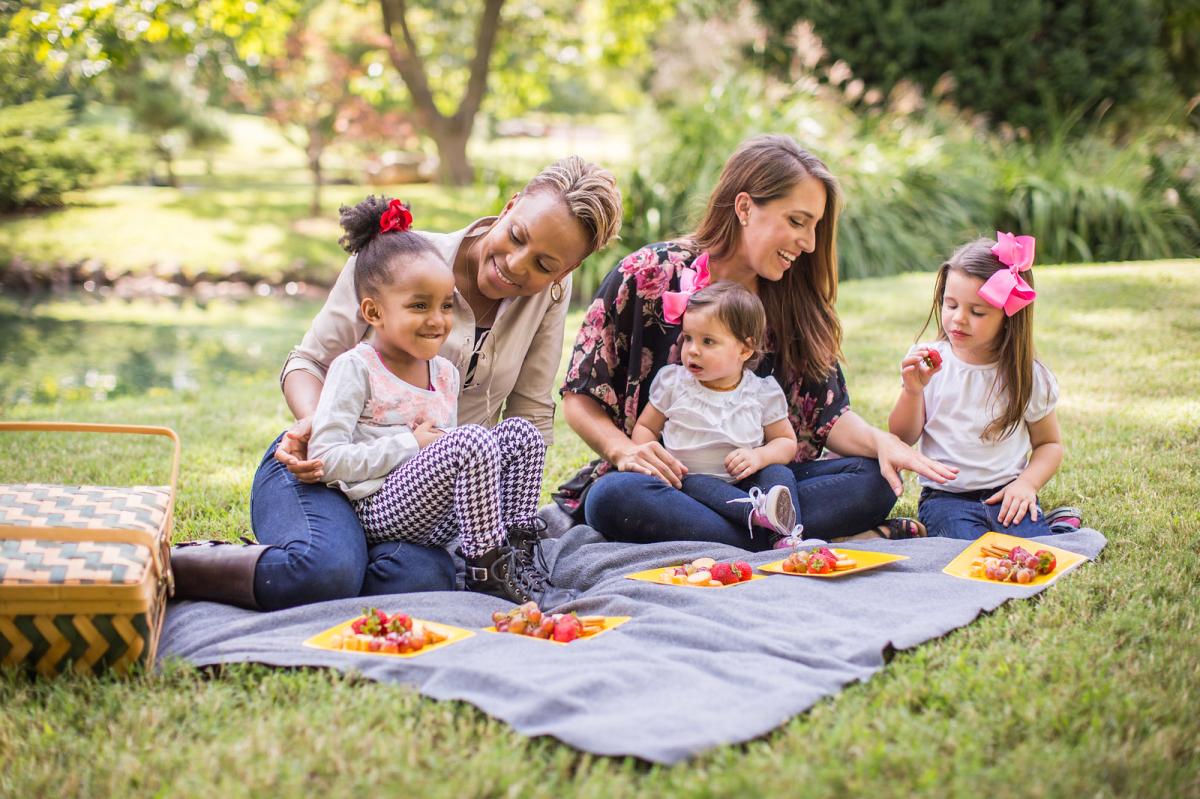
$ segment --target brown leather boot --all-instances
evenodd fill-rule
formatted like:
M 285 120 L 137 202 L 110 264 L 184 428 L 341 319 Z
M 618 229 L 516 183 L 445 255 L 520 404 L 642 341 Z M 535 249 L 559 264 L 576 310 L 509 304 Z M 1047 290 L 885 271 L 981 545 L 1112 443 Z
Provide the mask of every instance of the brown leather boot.
M 254 579 L 257 562 L 268 546 L 253 544 L 235 544 L 224 541 L 196 541 L 182 543 L 171 548 L 171 567 L 174 575 L 175 589 L 174 600 L 184 599 L 214 601 L 254 610 L 261 610 L 254 594 Z

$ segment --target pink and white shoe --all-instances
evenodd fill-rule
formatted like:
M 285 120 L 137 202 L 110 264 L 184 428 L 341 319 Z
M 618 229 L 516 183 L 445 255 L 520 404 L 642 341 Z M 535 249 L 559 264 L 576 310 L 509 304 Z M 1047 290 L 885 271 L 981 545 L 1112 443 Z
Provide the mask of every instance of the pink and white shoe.
M 790 537 L 796 527 L 796 513 L 790 490 L 785 486 L 777 484 L 764 493 L 757 486 L 749 489 L 748 498 L 729 501 L 733 503 L 750 503 L 751 511 L 748 518 L 748 527 L 753 538 L 753 526 L 765 527 L 778 537 Z

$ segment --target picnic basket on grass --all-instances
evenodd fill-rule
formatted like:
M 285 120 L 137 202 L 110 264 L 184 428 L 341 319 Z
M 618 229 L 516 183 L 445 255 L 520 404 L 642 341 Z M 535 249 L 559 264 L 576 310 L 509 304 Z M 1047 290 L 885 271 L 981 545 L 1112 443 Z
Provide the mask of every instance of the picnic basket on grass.
M 71 670 L 79 673 L 126 672 L 136 664 L 152 667 L 168 597 L 173 591 L 169 551 L 180 456 L 178 434 L 166 427 L 68 423 L 0 422 L 0 432 L 57 432 L 159 436 L 169 439 L 173 446 L 168 486 L 105 487 L 32 483 L 0 483 L 0 664 L 50 676 Z

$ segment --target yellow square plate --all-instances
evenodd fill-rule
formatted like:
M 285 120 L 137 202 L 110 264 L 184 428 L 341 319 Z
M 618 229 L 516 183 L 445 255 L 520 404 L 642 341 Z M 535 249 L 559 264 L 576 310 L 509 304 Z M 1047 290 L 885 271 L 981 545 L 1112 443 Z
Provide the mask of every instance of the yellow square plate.
M 1049 584 L 1068 571 L 1087 561 L 1087 557 L 1060 548 L 997 532 L 988 532 L 973 542 L 943 569 L 944 573 L 952 576 L 979 581 L 991 584 L 1025 588 Z M 1009 548 L 1019 545 L 1031 552 L 1044 549 L 1054 553 L 1057 562 L 1055 569 L 1047 575 L 1038 574 L 1030 583 L 1023 584 L 1007 582 L 1003 583 L 983 577 L 975 577 L 970 574 L 971 561 L 984 558 L 980 550 L 983 545 L 998 545 Z
M 862 550 L 851 550 L 830 548 L 836 554 L 852 558 L 858 565 L 853 568 L 821 574 L 787 572 L 783 570 L 784 559 L 758 567 L 765 571 L 791 576 L 825 578 L 835 578 L 870 570 L 892 563 L 908 559 L 908 556 Z
M 727 588 L 745 584 L 757 580 L 766 579 L 765 575 L 753 574 L 749 580 L 717 586 L 707 585 L 696 585 L 684 583 L 663 582 L 661 577 L 678 566 L 670 566 L 647 570 L 625 575 L 625 579 L 644 581 L 662 585 L 690 588 L 710 589 Z
M 341 649 L 332 645 L 331 641 L 334 636 L 352 634 L 351 624 L 357 617 L 328 629 L 306 640 L 303 645 L 313 648 L 364 655 L 406 658 L 417 657 L 454 644 L 473 636 L 473 631 L 426 620 L 412 619 L 413 623 L 434 631 L 445 636 L 446 640 L 424 647 L 416 652 L 400 653 L 389 653 Z
M 603 617 L 604 623 L 604 629 L 596 633 L 578 638 L 571 642 L 561 642 L 550 639 L 537 638 L 532 636 L 518 635 L 510 633 L 498 633 L 494 625 L 483 629 L 486 632 L 508 635 L 524 639 L 561 645 L 566 645 L 580 641 L 591 640 L 606 632 L 623 624 L 632 618 L 628 616 L 620 616 L 608 617 Z

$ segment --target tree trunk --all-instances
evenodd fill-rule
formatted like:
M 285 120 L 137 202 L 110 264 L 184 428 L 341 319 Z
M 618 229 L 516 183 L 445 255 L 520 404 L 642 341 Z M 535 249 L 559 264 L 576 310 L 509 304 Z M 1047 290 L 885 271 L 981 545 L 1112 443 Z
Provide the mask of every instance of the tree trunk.
M 470 131 L 447 129 L 437 126 L 430 130 L 438 149 L 439 161 L 439 183 L 446 185 L 460 186 L 472 184 L 474 178 L 474 171 L 467 155 L 466 148 L 470 135 Z
M 451 185 L 465 185 L 473 182 L 474 172 L 467 157 L 466 148 L 475 118 L 486 93 L 490 60 L 501 24 L 500 13 L 504 0 L 484 0 L 476 31 L 474 52 L 471 59 L 468 81 L 456 112 L 450 116 L 443 115 L 438 109 L 429 83 L 424 61 L 419 53 L 406 16 L 406 0 L 380 0 L 384 27 L 389 43 L 389 55 L 409 91 L 420 127 L 435 140 L 439 153 L 439 182 Z
M 321 213 L 321 197 L 323 185 L 323 174 L 321 160 L 324 146 L 324 142 L 319 132 L 310 131 L 310 137 L 307 152 L 309 167 L 312 177 L 312 192 L 310 208 L 310 217 L 318 217 Z

